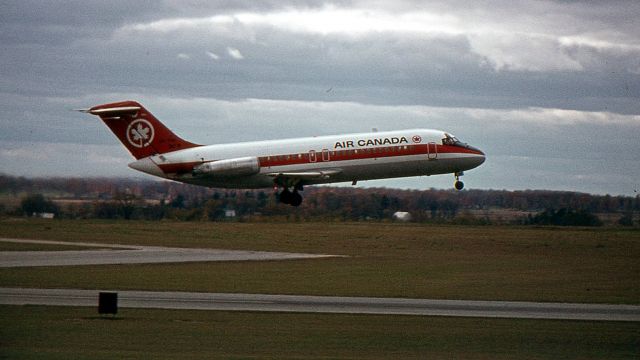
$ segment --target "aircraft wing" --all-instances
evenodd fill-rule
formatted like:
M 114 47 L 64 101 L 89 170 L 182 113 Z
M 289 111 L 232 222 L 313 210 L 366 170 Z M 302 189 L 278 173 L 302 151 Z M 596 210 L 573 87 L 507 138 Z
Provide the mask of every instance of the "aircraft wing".
M 329 169 L 327 170 L 304 171 L 298 172 L 281 172 L 267 173 L 266 175 L 271 177 L 283 179 L 308 180 L 321 179 L 327 179 L 333 176 L 342 172 L 342 170 L 338 169 Z

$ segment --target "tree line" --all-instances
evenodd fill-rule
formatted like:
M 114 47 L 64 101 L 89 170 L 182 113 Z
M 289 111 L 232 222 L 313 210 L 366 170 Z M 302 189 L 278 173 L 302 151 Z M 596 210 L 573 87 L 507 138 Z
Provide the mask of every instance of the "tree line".
M 512 210 L 514 214 L 505 221 L 522 224 L 598 225 L 602 222 L 593 214 L 618 214 L 622 225 L 633 225 L 634 214 L 640 212 L 640 197 L 596 195 L 582 193 L 539 190 L 510 191 L 502 190 L 408 190 L 381 188 L 335 187 L 321 186 L 307 187 L 304 192 L 305 201 L 299 208 L 281 206 L 271 190 L 243 190 L 213 189 L 168 181 L 103 178 L 25 178 L 0 175 L 0 194 L 3 199 L 21 199 L 12 206 L 6 201 L 0 207 L 0 213 L 27 216 L 43 212 L 54 212 L 57 217 L 76 218 L 172 219 L 177 220 L 236 220 L 282 218 L 357 221 L 392 219 L 395 212 L 410 212 L 412 221 L 489 223 L 494 222 L 488 214 L 497 209 Z M 34 206 L 40 206 L 41 211 L 34 211 Z M 528 215 L 517 215 L 527 211 Z

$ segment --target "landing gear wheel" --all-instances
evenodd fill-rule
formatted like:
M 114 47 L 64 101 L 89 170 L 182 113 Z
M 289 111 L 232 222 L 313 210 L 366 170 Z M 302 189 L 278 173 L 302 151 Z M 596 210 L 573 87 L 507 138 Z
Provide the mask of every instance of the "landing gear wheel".
M 302 196 L 296 191 L 295 191 L 291 194 L 291 198 L 289 204 L 292 206 L 297 207 L 301 205 L 302 201 Z
M 303 199 L 299 192 L 303 190 L 303 187 L 301 183 L 297 183 L 293 185 L 292 191 L 287 184 L 281 184 L 275 183 L 274 188 L 277 201 L 281 203 L 290 205 L 296 207 L 300 206 L 303 200 Z M 282 192 L 278 193 L 278 188 L 282 188 Z
M 293 198 L 293 194 L 286 188 L 279 194 L 279 201 L 284 204 L 291 204 Z
M 464 187 L 464 183 L 462 181 L 456 180 L 454 184 L 455 189 L 459 191 L 463 189 Z

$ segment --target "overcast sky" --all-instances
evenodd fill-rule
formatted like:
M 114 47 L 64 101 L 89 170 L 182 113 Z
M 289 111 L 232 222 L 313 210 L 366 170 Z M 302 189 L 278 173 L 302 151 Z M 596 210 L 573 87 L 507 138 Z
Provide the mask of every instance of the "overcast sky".
M 277 138 L 410 128 L 433 128 L 448 131 L 488 153 L 486 163 L 463 176 L 468 188 L 521 190 L 544 189 L 631 195 L 640 187 L 640 7 L 639 1 L 358 1 L 122 1 L 3 1 L 0 5 L 0 173 L 29 176 L 144 176 L 125 166 L 133 158 L 98 118 L 69 110 L 115 101 L 138 100 L 183 138 L 204 144 Z M 453 175 L 364 182 L 358 185 L 410 188 L 451 188 Z

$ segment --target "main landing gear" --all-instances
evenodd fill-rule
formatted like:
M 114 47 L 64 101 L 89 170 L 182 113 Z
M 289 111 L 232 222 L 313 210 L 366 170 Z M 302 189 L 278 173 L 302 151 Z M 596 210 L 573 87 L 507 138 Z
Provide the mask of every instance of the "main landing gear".
M 456 173 L 454 174 L 455 176 L 454 188 L 459 191 L 463 189 L 464 187 L 464 183 L 458 179 L 458 178 L 464 174 L 461 172 L 460 173 Z
M 303 199 L 299 191 L 303 190 L 302 186 L 298 184 L 298 185 L 294 186 L 293 191 L 288 190 L 290 189 L 286 185 L 280 193 L 276 195 L 279 201 L 284 204 L 288 204 L 292 206 L 297 207 L 301 205 Z

